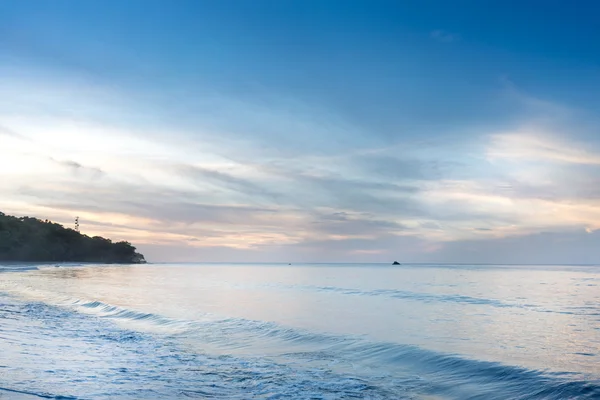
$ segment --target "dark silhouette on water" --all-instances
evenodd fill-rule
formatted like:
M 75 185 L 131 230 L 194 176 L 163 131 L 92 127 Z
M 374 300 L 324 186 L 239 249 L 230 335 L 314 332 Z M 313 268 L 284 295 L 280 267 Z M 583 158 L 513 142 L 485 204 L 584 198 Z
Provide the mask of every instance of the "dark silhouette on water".
M 395 261 L 394 261 L 392 265 L 401 265 L 399 262 Z
M 43 221 L 35 218 L 27 217 L 13 217 L 0 212 L 0 261 L 12 261 L 45 262 L 51 261 L 74 262 L 125 263 L 145 263 L 144 255 L 136 252 L 136 248 L 126 241 L 115 242 L 99 236 L 90 237 L 75 230 L 47 220 Z

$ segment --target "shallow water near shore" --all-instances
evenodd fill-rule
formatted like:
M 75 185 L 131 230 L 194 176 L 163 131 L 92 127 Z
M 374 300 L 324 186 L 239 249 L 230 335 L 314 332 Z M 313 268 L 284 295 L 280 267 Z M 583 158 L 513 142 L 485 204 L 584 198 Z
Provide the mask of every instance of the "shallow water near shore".
M 513 266 L 337 264 L 310 265 L 208 264 L 164 264 L 129 266 L 73 265 L 67 266 L 17 264 L 0 266 L 0 366 L 0 398 L 127 399 L 188 398 L 352 399 L 529 399 L 600 398 L 600 268 L 589 266 Z

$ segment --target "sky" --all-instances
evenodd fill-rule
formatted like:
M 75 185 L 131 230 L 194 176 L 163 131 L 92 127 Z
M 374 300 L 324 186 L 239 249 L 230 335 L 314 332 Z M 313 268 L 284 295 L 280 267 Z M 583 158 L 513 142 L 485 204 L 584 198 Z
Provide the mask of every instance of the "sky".
M 263 262 L 412 262 L 483 263 L 600 263 L 600 28 L 597 23 L 600 5 L 594 1 L 422 0 L 417 1 L 291 0 L 87 0 L 3 0 L 0 4 L 0 211 L 11 215 L 39 217 L 72 226 L 79 215 L 82 233 L 131 241 L 150 261 Z

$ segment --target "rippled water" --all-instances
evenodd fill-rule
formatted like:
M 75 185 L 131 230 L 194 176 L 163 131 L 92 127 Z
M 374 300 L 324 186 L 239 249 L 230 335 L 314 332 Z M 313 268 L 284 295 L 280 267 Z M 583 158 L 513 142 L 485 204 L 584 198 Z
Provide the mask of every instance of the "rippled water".
M 95 266 L 45 266 L 9 265 L 0 267 L 0 328 L 0 398 L 123 399 L 200 398 L 333 399 L 539 399 L 600 398 L 600 268 L 569 266 L 478 266 L 414 265 L 396 267 L 377 265 L 199 265 Z

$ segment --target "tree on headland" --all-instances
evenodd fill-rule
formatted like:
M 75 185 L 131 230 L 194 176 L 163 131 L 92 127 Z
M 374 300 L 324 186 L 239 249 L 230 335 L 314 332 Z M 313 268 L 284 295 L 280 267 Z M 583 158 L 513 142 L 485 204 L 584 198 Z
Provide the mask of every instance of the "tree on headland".
M 144 255 L 136 252 L 136 248 L 127 241 L 113 242 L 109 239 L 97 236 L 91 237 L 74 230 L 53 222 L 29 217 L 13 217 L 0 212 L 0 261 L 57 262 L 88 262 L 111 263 L 145 263 Z

